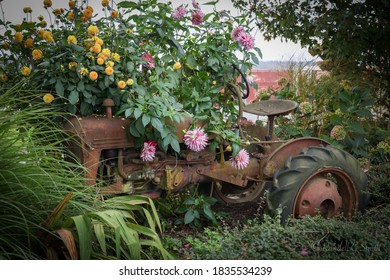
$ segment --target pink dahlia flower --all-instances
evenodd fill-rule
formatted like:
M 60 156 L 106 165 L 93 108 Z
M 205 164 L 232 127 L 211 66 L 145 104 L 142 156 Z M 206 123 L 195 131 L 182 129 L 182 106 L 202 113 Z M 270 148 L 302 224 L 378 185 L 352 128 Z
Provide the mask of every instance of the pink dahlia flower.
M 142 55 L 142 59 L 146 61 L 147 62 L 146 66 L 151 69 L 155 68 L 155 63 L 153 59 L 153 56 L 151 54 L 147 53 L 146 53 Z
M 202 11 L 198 10 L 196 12 L 192 13 L 192 17 L 191 21 L 193 25 L 197 25 L 198 26 L 202 24 L 204 16 L 204 13 Z
M 144 143 L 140 156 L 143 161 L 146 161 L 149 162 L 154 160 L 157 143 L 149 140 Z
M 241 32 L 238 37 L 238 41 L 246 50 L 250 50 L 251 49 L 254 47 L 254 43 L 255 41 L 253 37 L 248 33 L 244 32 Z
M 241 149 L 235 157 L 231 157 L 230 161 L 232 166 L 237 169 L 244 169 L 249 163 L 249 156 L 248 152 L 244 149 Z
M 183 138 L 185 145 L 191 150 L 197 152 L 201 151 L 206 147 L 208 139 L 207 135 L 205 134 L 203 129 L 201 128 L 197 128 L 193 130 L 188 130 L 185 134 Z
M 239 35 L 240 37 L 241 33 L 245 33 L 244 30 L 245 29 L 241 26 L 238 26 L 238 27 L 234 29 L 231 33 L 231 38 L 236 41 L 240 40 L 239 39 Z
M 185 16 L 185 15 L 187 11 L 185 7 L 183 6 L 181 6 L 177 8 L 172 12 L 172 18 L 175 20 L 177 20 Z

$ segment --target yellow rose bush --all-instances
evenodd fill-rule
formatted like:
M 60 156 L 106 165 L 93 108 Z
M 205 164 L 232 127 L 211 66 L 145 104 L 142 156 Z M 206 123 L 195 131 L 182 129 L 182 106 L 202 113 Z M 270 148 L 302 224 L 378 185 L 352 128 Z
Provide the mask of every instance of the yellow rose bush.
M 221 139 L 236 139 L 230 128 L 237 119 L 236 102 L 232 93 L 224 90 L 228 82 L 237 82 L 238 74 L 231 65 L 237 65 L 244 73 L 250 70 L 253 63 L 258 63 L 261 52 L 254 44 L 249 20 L 244 16 L 233 17 L 228 11 L 218 11 L 214 6 L 218 1 L 208 3 L 211 13 L 205 14 L 205 8 L 194 1 L 179 6 L 175 3 L 160 3 L 156 1 L 101 1 L 99 7 L 88 6 L 88 1 L 69 1 L 67 7 L 55 7 L 55 1 L 44 0 L 42 4 L 48 15 L 32 16 L 34 11 L 27 7 L 24 11 L 28 14 L 22 22 L 16 23 L 1 21 L 0 46 L 0 94 L 24 78 L 31 89 L 51 93 L 36 99 L 49 106 L 53 106 L 69 113 L 84 116 L 104 113 L 103 101 L 107 98 L 114 99 L 114 113 L 134 119 L 128 131 L 142 143 L 146 138 L 154 140 L 165 150 L 170 146 L 178 151 L 178 143 L 171 124 L 181 122 L 186 115 L 208 122 L 207 132 L 217 132 Z

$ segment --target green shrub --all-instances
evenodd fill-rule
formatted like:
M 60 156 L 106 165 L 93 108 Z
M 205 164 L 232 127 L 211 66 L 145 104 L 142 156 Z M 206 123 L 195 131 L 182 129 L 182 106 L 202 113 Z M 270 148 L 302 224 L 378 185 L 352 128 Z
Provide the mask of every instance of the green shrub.
M 170 254 L 163 248 L 160 237 L 161 227 L 157 213 L 153 203 L 149 198 L 132 196 L 99 200 L 95 187 L 86 187 L 82 174 L 74 170 L 83 170 L 82 166 L 69 163 L 63 159 L 66 139 L 61 128 L 51 120 L 59 114 L 43 104 L 31 104 L 30 100 L 41 93 L 23 90 L 23 82 L 0 96 L 0 259 L 43 259 L 48 258 L 117 259 L 148 259 L 153 255 L 163 259 L 171 258 Z M 18 97 L 18 106 L 25 109 L 16 109 L 12 106 Z
M 165 244 L 182 259 L 283 259 L 388 259 L 390 252 L 390 240 L 389 227 L 390 207 L 385 206 L 349 221 L 343 218 L 333 219 L 327 219 L 320 217 L 309 217 L 291 222 L 286 226 L 282 226 L 279 221 L 279 217 L 272 218 L 266 215 L 261 219 L 249 220 L 244 227 L 207 229 L 200 233 L 190 236 L 170 237 L 165 240 Z

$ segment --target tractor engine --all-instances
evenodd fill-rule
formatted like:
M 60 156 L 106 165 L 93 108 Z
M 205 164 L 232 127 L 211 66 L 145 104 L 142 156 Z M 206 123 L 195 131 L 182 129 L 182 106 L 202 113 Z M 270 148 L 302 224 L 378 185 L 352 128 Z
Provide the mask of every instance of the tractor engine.
M 110 110 L 107 110 L 107 116 L 98 116 L 81 118 L 73 117 L 65 125 L 65 130 L 71 137 L 68 148 L 70 152 L 70 160 L 81 162 L 85 169 L 84 174 L 88 185 L 96 185 L 100 194 L 110 194 L 133 193 L 146 195 L 152 197 L 158 197 L 161 191 L 175 192 L 192 183 L 202 183 L 223 182 L 239 188 L 245 188 L 250 180 L 258 177 L 260 169 L 260 160 L 255 158 L 251 159 L 249 165 L 244 171 L 233 168 L 228 160 L 224 160 L 227 155 L 206 149 L 200 152 L 194 152 L 186 148 L 183 142 L 183 130 L 189 127 L 191 119 L 176 125 L 177 136 L 181 147 L 181 154 L 157 151 L 156 156 L 152 162 L 144 162 L 140 157 L 140 149 L 135 147 L 134 140 L 128 136 L 127 129 L 131 121 L 123 118 L 112 117 Z

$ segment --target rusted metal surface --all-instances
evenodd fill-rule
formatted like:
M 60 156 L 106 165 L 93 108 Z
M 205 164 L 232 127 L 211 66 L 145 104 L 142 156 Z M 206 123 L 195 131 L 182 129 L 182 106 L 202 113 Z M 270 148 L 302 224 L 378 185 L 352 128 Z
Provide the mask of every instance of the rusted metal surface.
M 353 212 L 358 206 L 358 195 L 352 179 L 346 172 L 338 168 L 330 167 L 325 167 L 314 174 L 304 182 L 296 197 L 294 205 L 294 217 L 302 217 L 306 215 L 321 215 L 330 218 L 342 213 L 346 216 L 351 216 Z
M 239 170 L 231 166 L 230 161 L 225 161 L 221 163 L 215 163 L 210 166 L 205 167 L 197 169 L 197 172 L 202 175 L 209 177 L 214 180 L 218 181 L 222 181 L 236 185 L 242 187 L 246 187 L 248 183 L 248 177 L 257 178 L 259 174 L 260 167 L 260 163 L 258 159 L 251 158 L 249 162 L 248 166 L 242 170 Z
M 322 139 L 310 137 L 305 138 L 301 138 L 292 140 L 281 146 L 280 146 L 270 154 L 263 168 L 263 173 L 267 178 L 272 178 L 275 172 L 279 169 L 283 167 L 287 159 L 291 156 L 299 154 L 305 147 L 326 145 L 330 144 Z
M 267 181 L 250 181 L 245 188 L 234 185 L 221 181 L 214 181 L 213 184 L 213 191 L 224 203 L 232 205 L 232 204 L 243 203 L 251 201 L 257 198 L 261 193 L 264 189 Z

